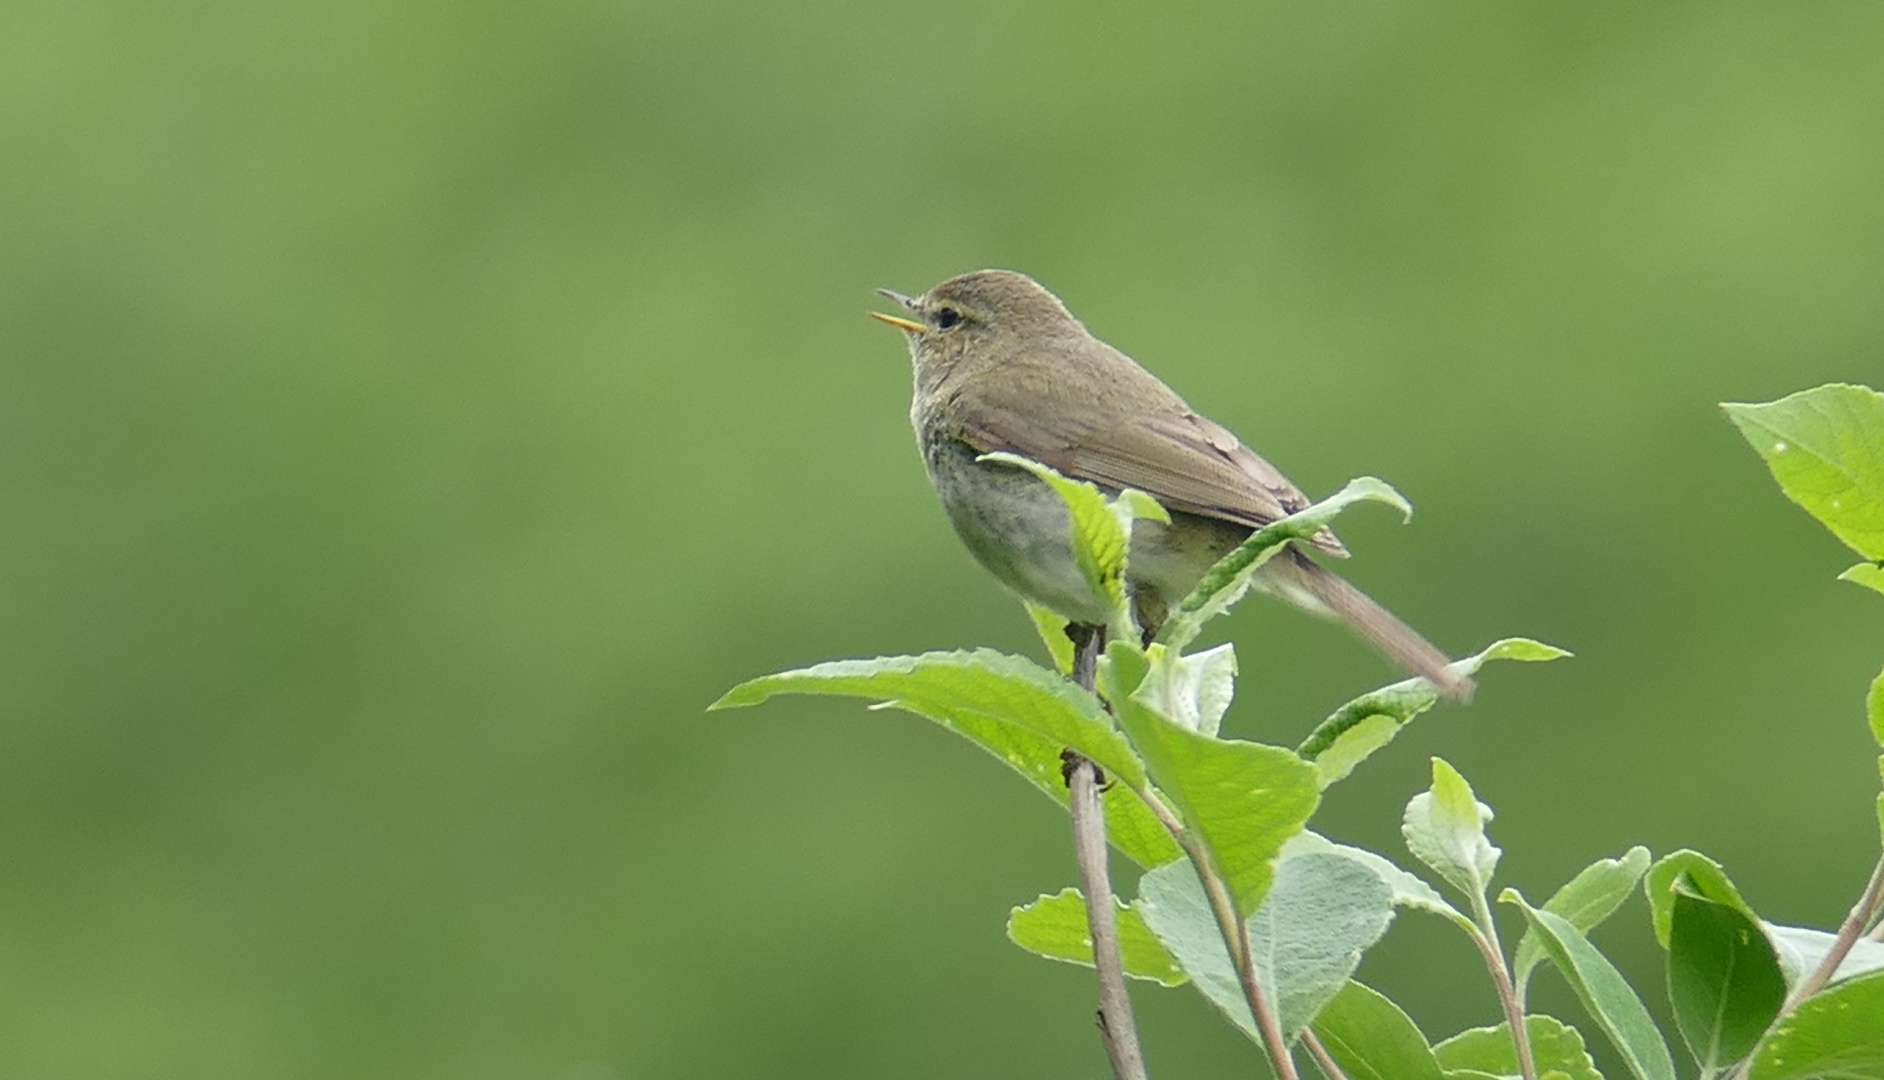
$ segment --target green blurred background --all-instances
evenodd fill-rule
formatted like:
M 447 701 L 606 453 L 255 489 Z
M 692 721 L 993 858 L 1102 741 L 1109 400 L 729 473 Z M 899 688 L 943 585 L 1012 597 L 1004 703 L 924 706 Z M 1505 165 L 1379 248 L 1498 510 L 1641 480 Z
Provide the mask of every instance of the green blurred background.
M 1087 974 L 1027 957 L 1000 935 L 1007 907 L 1073 880 L 1063 818 L 981 753 L 912 717 L 811 700 L 707 717 L 702 708 L 737 679 L 825 658 L 981 644 L 1036 651 L 1020 609 L 968 560 L 933 503 L 906 427 L 908 367 L 898 335 L 863 317 L 879 284 L 912 291 L 979 266 L 1021 267 L 1318 496 L 1362 472 L 1388 477 L 1420 507 L 1410 528 L 1377 509 L 1343 518 L 1354 578 L 1454 652 L 1524 633 L 1577 650 L 1574 662 L 1488 670 L 1474 706 L 1440 711 L 1330 795 L 1319 826 L 1396 854 L 1398 811 L 1442 753 L 1496 806 L 1507 880 L 1540 897 L 1588 860 L 1640 843 L 1710 851 L 1773 919 L 1827 925 L 1841 916 L 1875 853 L 1874 768 L 1859 709 L 1884 652 L 1884 604 L 1832 576 L 1854 558 L 1781 496 L 1713 403 L 1767 399 L 1829 379 L 1884 380 L 1884 9 L 1872 3 L 1038 3 L 64 3 L 12 0 L 0 34 L 0 1076 L 94 1078 L 1097 1077 Z M 1392 674 L 1338 630 L 1253 602 L 1227 623 L 1245 673 L 1228 731 L 1292 743 L 1334 704 Z M 1408 914 L 1362 969 L 1437 1036 L 1495 1016 L 1468 948 L 1440 925 Z M 1246 1075 L 1251 1052 L 1193 993 L 1140 990 L 1145 1039 L 1160 1078 Z M 1662 981 L 1639 903 L 1600 935 L 1653 1000 Z M 1542 1004 L 1575 1013 L 1548 975 Z

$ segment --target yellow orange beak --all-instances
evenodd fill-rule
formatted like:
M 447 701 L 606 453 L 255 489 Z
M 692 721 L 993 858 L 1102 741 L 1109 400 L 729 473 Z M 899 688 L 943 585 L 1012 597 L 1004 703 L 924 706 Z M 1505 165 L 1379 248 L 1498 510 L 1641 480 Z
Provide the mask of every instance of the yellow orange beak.
M 893 315 L 872 311 L 870 316 L 880 321 L 910 333 L 921 333 L 926 331 L 927 327 L 922 323 L 909 319 Z

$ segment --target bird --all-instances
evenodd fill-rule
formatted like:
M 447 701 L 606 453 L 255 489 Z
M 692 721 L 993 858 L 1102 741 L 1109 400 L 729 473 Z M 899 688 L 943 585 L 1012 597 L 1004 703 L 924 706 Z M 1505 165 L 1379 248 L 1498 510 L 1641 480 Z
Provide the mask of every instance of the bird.
M 903 312 L 870 314 L 905 333 L 913 371 L 912 425 L 928 476 L 954 529 L 975 559 L 1014 593 L 1077 624 L 1104 625 L 1108 617 L 1073 557 L 1066 506 L 1036 474 L 984 456 L 996 452 L 1022 456 L 1113 495 L 1130 487 L 1154 497 L 1170 515 L 1170 524 L 1142 518 L 1133 522 L 1126 582 L 1134 614 L 1147 642 L 1211 566 L 1255 530 L 1311 505 L 1301 489 L 1223 426 L 1207 418 L 1132 358 L 1093 335 L 1053 293 L 1023 272 L 988 268 L 951 277 L 917 297 L 880 288 Z M 1255 586 L 1314 614 L 1342 623 L 1395 664 L 1430 681 L 1449 698 L 1469 698 L 1472 680 L 1450 669 L 1446 655 L 1369 596 L 1311 557 L 1347 558 L 1350 552 L 1326 526 L 1268 561 L 1257 574 Z

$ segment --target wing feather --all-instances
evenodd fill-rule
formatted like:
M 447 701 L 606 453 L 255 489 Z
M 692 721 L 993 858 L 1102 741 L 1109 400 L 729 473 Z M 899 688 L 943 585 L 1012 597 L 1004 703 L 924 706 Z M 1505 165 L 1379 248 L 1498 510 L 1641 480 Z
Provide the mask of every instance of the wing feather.
M 1043 462 L 1067 475 L 1113 489 L 1131 487 L 1147 492 L 1168 508 L 1259 528 L 1311 504 L 1305 495 L 1271 464 L 1247 448 L 1228 430 L 1191 410 L 1180 398 L 1134 364 L 1132 371 L 1150 385 L 1104 387 L 1078 408 L 1057 409 L 1054 416 L 1042 417 L 1038 408 L 1022 410 L 1021 403 L 1063 397 L 1069 387 L 1036 385 L 1051 375 L 1040 371 L 1031 378 L 1006 380 L 1007 391 L 982 386 L 958 396 L 954 412 L 966 441 L 983 452 L 1008 451 Z M 1325 528 L 1311 543 L 1329 554 L 1346 556 L 1346 548 Z

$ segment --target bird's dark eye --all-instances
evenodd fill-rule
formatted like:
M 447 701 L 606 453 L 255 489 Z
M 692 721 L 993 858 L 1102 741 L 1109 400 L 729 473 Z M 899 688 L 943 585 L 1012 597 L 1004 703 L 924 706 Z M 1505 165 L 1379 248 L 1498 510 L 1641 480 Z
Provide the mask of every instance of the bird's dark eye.
M 942 307 L 937 310 L 934 317 L 937 328 L 944 330 L 952 328 L 962 322 L 962 314 L 952 307 Z

